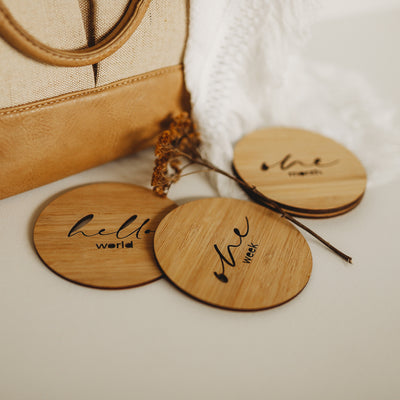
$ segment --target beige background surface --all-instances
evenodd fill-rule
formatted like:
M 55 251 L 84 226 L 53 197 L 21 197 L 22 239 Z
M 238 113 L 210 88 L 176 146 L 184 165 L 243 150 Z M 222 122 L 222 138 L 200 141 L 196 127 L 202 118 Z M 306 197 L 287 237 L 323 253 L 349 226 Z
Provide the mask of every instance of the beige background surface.
M 47 201 L 61 191 L 83 183 L 108 180 L 148 184 L 151 167 L 151 152 L 144 152 L 131 158 L 109 164 L 0 202 L 0 257 L 1 262 L 0 297 L 0 397 L 8 400 L 25 399 L 33 400 L 186 399 L 221 399 L 394 400 L 400 398 L 399 367 L 400 349 L 399 232 L 400 180 L 368 190 L 362 204 L 349 214 L 329 220 L 307 221 L 308 225 L 354 257 L 354 266 L 347 265 L 307 236 L 314 260 L 314 267 L 309 284 L 295 300 L 275 309 L 252 313 L 239 313 L 215 309 L 188 298 L 163 280 L 137 289 L 107 292 L 77 286 L 54 275 L 40 261 L 33 250 L 31 236 L 33 221 Z M 313 39 L 305 51 L 311 56 L 361 70 L 382 95 L 400 105 L 399 84 L 400 57 L 398 51 L 400 7 L 393 10 L 328 21 L 315 27 Z M 206 180 L 198 174 L 181 180 L 171 192 L 171 198 L 182 203 L 194 198 L 215 195 Z

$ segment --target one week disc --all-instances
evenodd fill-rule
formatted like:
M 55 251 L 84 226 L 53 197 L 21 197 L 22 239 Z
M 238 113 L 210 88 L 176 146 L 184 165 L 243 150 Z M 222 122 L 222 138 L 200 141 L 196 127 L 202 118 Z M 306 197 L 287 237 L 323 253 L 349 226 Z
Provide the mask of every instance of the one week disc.
M 303 289 L 310 277 L 312 266 L 311 252 L 304 238 L 294 226 L 273 212 L 257 204 L 251 202 L 224 198 L 212 198 L 190 202 L 175 209 L 162 220 L 157 229 L 154 242 L 155 254 L 161 268 L 169 279 L 180 289 L 197 299 L 215 306 L 237 310 L 259 310 L 279 305 L 293 298 Z

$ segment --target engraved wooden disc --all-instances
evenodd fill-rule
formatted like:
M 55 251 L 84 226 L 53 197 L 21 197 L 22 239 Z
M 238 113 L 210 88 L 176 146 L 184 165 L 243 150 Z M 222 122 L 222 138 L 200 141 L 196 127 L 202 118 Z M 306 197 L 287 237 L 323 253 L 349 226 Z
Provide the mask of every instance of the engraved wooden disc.
M 358 204 L 364 193 L 366 185 L 366 173 L 364 167 L 354 154 L 338 143 L 319 134 L 299 129 L 279 127 L 257 130 L 246 136 L 236 144 L 234 155 L 234 167 L 237 174 L 249 184 L 256 186 L 258 190 L 268 197 L 282 205 L 284 209 L 296 215 L 319 217 L 338 215 L 348 211 Z
M 96 183 L 74 189 L 57 197 L 43 210 L 36 222 L 34 229 L 34 244 L 39 255 L 46 265 L 57 274 L 73 282 L 93 287 L 113 289 L 131 287 L 151 282 L 163 276 L 154 258 L 153 245 L 154 232 L 160 220 L 176 206 L 172 201 L 158 197 L 150 190 L 139 186 L 119 183 Z
M 291 299 L 299 293 L 308 282 L 312 267 L 312 257 L 307 242 L 295 227 L 271 211 L 252 202 L 223 198 L 211 198 L 194 201 L 178 207 L 165 217 L 158 226 L 154 239 L 155 254 L 161 268 L 169 279 L 179 288 L 188 294 L 202 301 L 218 307 L 239 310 L 259 310 L 279 305 Z

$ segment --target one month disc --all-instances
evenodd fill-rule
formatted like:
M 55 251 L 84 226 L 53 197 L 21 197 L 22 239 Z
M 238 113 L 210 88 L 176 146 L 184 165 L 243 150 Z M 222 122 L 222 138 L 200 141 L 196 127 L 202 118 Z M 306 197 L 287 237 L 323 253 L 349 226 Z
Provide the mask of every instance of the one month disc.
M 338 143 L 319 134 L 299 129 L 278 127 L 258 130 L 246 136 L 236 144 L 234 155 L 234 170 L 244 181 L 256 187 L 263 194 L 278 203 L 287 211 L 298 216 L 323 217 L 339 215 L 352 209 L 360 202 L 366 188 L 366 173 L 364 167 L 355 155 Z

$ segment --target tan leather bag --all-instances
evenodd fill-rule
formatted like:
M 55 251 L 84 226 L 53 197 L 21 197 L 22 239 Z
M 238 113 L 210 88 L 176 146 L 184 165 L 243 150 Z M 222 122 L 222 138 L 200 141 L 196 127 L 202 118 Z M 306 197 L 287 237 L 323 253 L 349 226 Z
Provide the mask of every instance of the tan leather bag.
M 184 87 L 182 61 L 187 32 L 187 0 L 67 0 L 0 0 L 0 199 L 16 194 L 109 161 L 151 145 L 156 135 L 167 123 L 172 114 L 188 109 L 188 97 Z

